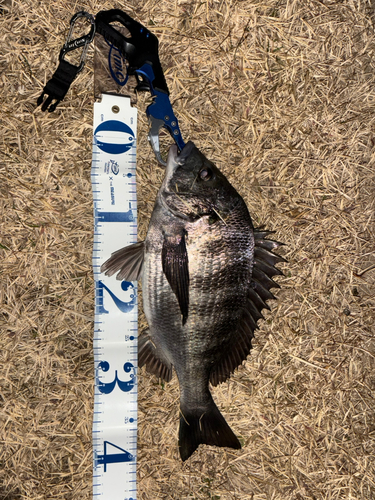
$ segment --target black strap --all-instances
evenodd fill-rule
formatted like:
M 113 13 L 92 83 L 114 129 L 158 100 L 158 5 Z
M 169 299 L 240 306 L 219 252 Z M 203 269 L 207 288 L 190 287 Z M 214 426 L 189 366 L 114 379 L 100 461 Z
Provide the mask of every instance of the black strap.
M 46 111 L 47 107 L 49 112 L 53 112 L 60 101 L 64 98 L 68 91 L 70 86 L 82 68 L 79 66 L 74 66 L 65 60 L 61 60 L 57 69 L 50 80 L 47 83 L 38 99 L 37 104 L 38 106 L 43 103 L 41 110 Z M 43 102 L 45 95 L 48 95 L 47 99 Z M 54 99 L 57 101 L 51 104 Z

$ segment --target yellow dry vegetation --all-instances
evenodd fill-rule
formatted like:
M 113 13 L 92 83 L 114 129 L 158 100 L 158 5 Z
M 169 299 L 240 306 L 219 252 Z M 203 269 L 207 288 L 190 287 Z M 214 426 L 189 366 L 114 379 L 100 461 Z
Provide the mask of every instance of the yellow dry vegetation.
M 215 401 L 244 446 L 240 451 L 202 447 L 184 464 L 179 460 L 177 444 L 179 386 L 175 377 L 165 386 L 141 369 L 139 375 L 138 499 L 147 500 L 165 499 L 188 500 L 369 500 L 375 498 L 375 446 L 374 243 L 375 75 L 374 2 L 369 0 L 133 0 L 128 2 L 3 0 L 0 11 L 0 411 L 0 500 L 89 499 L 92 493 L 93 320 L 94 292 L 92 269 L 93 215 L 90 178 L 93 96 L 93 48 L 89 52 L 88 63 L 55 113 L 49 114 L 35 108 L 37 97 L 57 66 L 57 56 L 67 33 L 70 17 L 80 9 L 93 13 L 118 6 L 159 36 L 161 59 L 182 133 L 220 167 L 246 200 L 255 224 L 276 231 L 275 238 L 285 243 L 282 252 L 288 263 L 282 265 L 285 276 L 279 278 L 278 299 L 260 324 L 250 357 L 231 379 L 213 390 Z M 164 174 L 147 143 L 146 99 L 140 96 L 138 156 L 139 237 L 144 239 L 153 203 Z

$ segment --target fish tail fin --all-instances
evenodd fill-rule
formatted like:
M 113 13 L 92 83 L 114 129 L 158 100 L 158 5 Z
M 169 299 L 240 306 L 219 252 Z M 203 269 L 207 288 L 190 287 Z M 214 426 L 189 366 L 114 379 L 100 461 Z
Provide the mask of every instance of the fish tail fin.
M 184 461 L 188 459 L 201 443 L 221 447 L 228 447 L 236 449 L 241 449 L 241 444 L 231 429 L 212 399 L 211 402 L 205 412 L 194 410 L 192 411 L 187 408 L 182 408 L 181 411 L 179 435 L 179 446 L 181 459 Z

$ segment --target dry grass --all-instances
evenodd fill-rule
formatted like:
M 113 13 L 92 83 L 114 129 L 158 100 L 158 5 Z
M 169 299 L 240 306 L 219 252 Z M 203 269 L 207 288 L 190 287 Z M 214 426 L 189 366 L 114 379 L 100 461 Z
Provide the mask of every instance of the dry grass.
M 72 14 L 81 8 L 94 13 L 118 5 L 159 35 L 162 62 L 185 140 L 190 138 L 221 167 L 246 200 L 256 225 L 264 224 L 286 243 L 284 254 L 288 259 L 277 302 L 262 324 L 250 358 L 231 380 L 215 389 L 214 398 L 244 445 L 240 451 L 201 447 L 185 465 L 179 460 L 177 446 L 178 387 L 176 379 L 163 387 L 141 369 L 139 393 L 139 499 L 302 500 L 374 499 L 375 495 L 375 347 L 373 337 L 375 294 L 374 218 L 375 100 L 373 7 L 370 0 L 203 0 L 156 0 L 124 2 L 7 0 L 0 15 L 0 133 L 1 292 L 0 299 L 0 499 L 89 499 L 91 494 L 91 432 L 93 389 L 93 357 L 92 348 L 94 293 L 91 265 L 92 231 L 92 204 L 90 182 L 93 88 L 92 58 L 55 114 L 43 114 L 35 108 L 36 99 L 52 72 Z M 140 112 L 138 180 L 140 225 L 140 237 L 144 237 L 157 188 L 164 176 L 146 142 L 146 119 Z

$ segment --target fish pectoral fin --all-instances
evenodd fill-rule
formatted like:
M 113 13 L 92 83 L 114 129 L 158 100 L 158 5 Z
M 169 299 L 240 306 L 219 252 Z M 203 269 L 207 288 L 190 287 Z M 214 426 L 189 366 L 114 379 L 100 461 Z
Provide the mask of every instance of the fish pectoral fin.
M 144 257 L 144 242 L 139 242 L 120 249 L 113 253 L 109 259 L 101 266 L 101 272 L 104 272 L 107 276 L 111 276 L 118 271 L 120 271 L 115 279 L 133 281 L 140 279 Z
M 223 416 L 211 398 L 211 402 L 207 406 L 207 408 L 204 412 L 193 409 L 185 408 L 180 409 L 181 415 L 180 419 L 179 438 L 179 447 L 181 459 L 184 461 L 188 459 L 200 444 L 204 444 L 222 447 L 228 447 L 236 449 L 241 449 L 241 444 L 231 429 Z
M 147 371 L 162 379 L 168 383 L 172 377 L 172 365 L 164 359 L 162 353 L 158 351 L 158 350 L 153 342 L 149 333 L 143 333 L 138 340 L 138 361 L 139 367 L 146 365 Z
M 162 263 L 163 271 L 171 287 L 177 298 L 182 316 L 182 324 L 185 324 L 188 316 L 189 302 L 189 276 L 188 255 L 187 253 L 185 237 L 187 233 L 183 232 L 182 234 L 170 236 L 171 235 L 164 234 L 162 253 Z
M 236 330 L 233 331 L 232 342 L 228 350 L 211 371 L 210 376 L 210 381 L 213 386 L 225 381 L 234 371 L 245 360 L 249 354 L 252 346 L 251 342 L 254 337 L 254 332 L 258 327 L 257 322 L 263 318 L 262 309 L 270 309 L 266 301 L 270 299 L 275 299 L 274 295 L 270 292 L 270 288 L 279 288 L 279 286 L 272 278 L 276 275 L 283 275 L 282 271 L 274 266 L 279 262 L 285 262 L 284 258 L 272 252 L 283 244 L 276 241 L 265 239 L 271 232 L 262 230 L 254 230 L 255 246 L 255 256 L 252 277 L 246 301 L 244 305 L 242 315 Z

